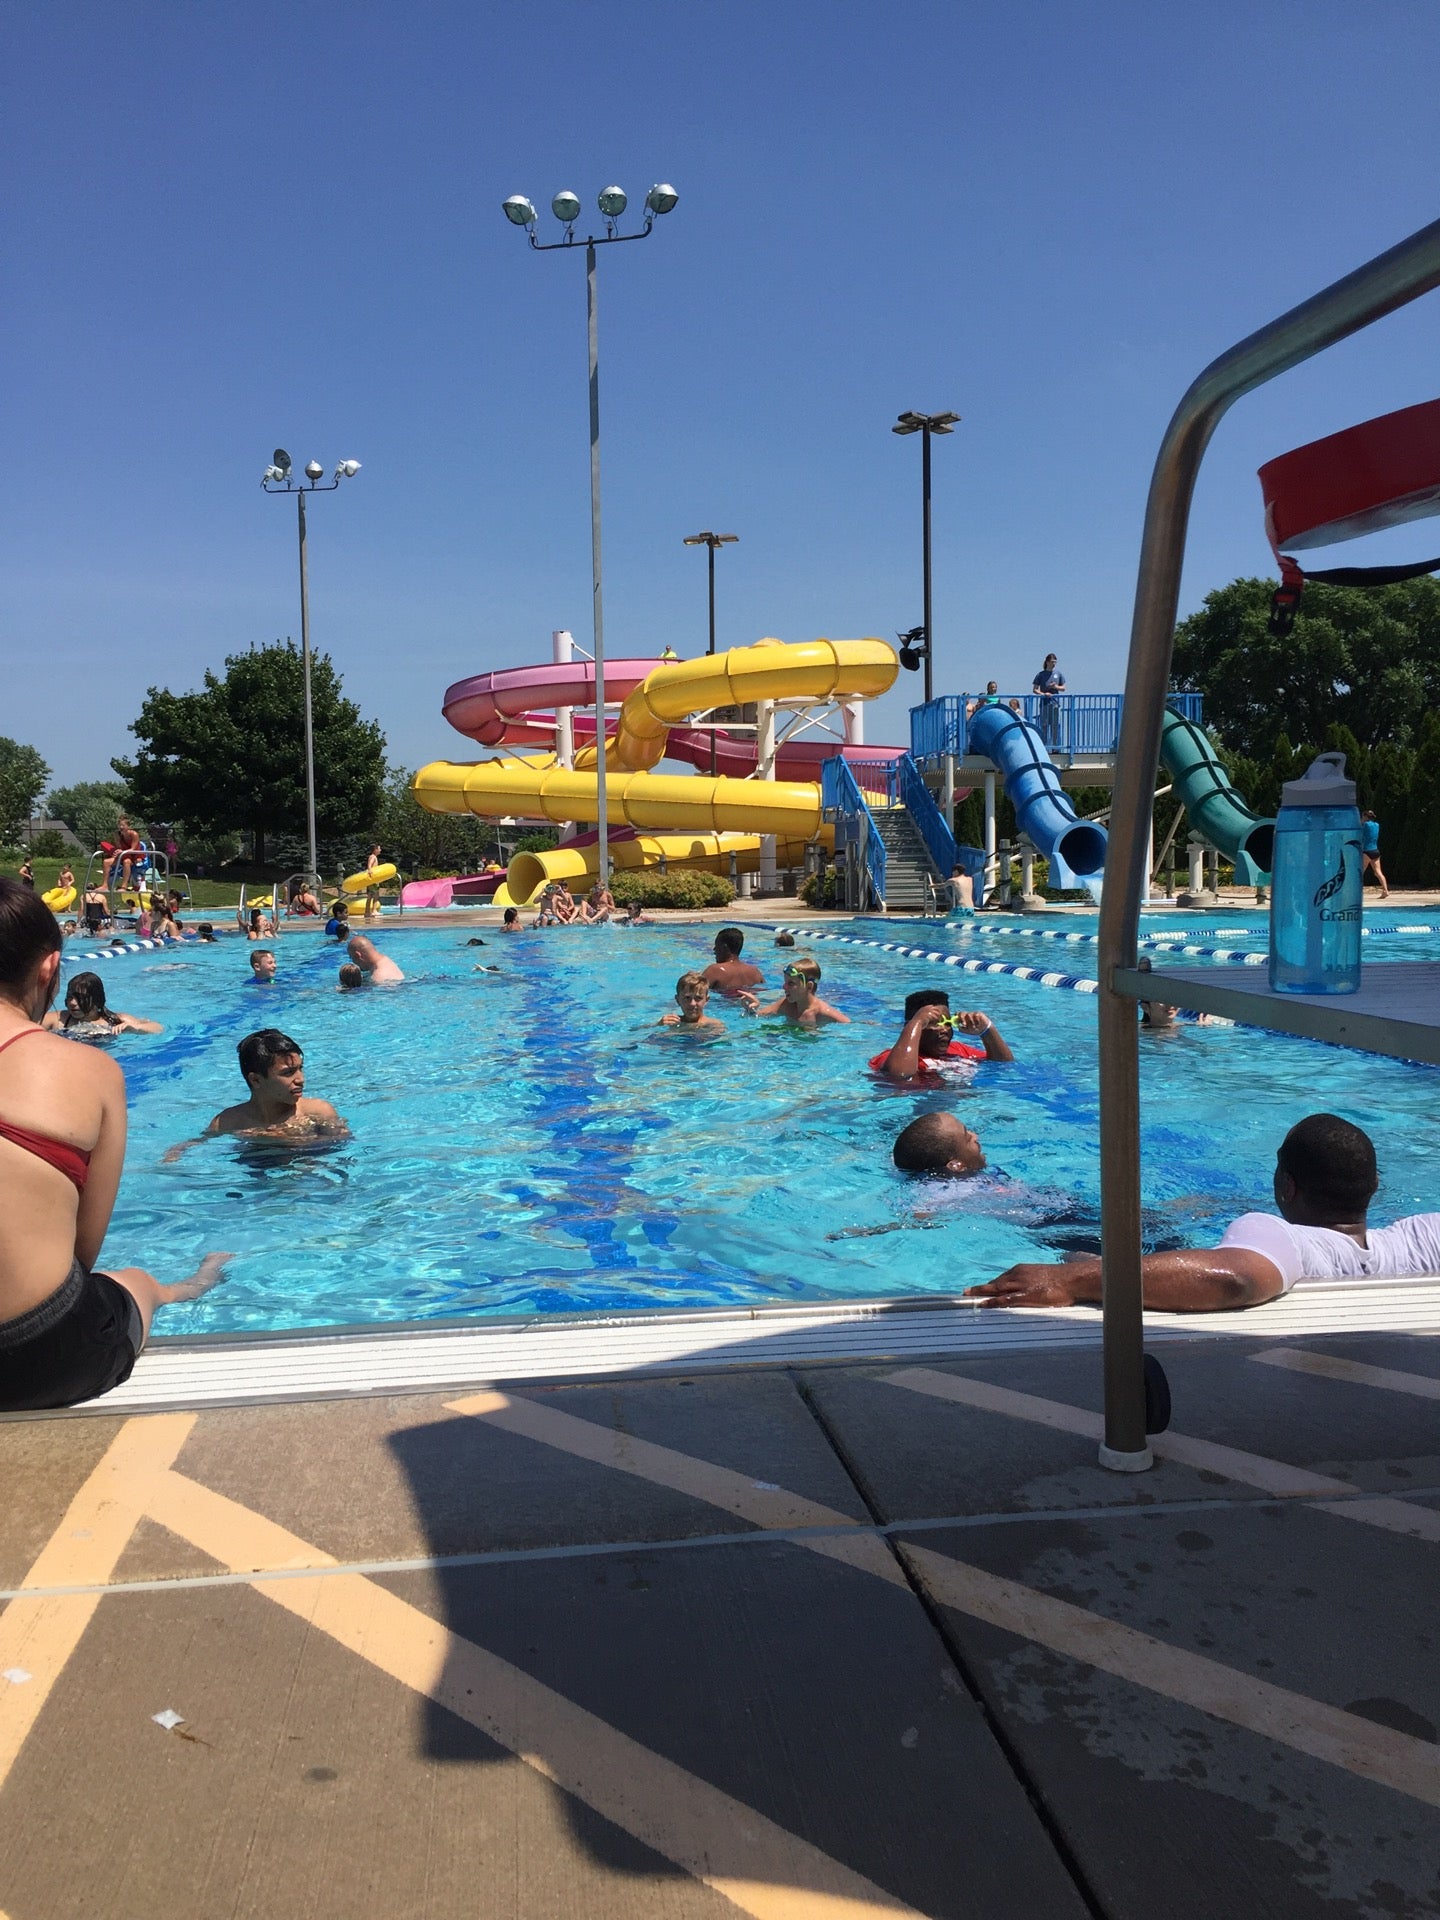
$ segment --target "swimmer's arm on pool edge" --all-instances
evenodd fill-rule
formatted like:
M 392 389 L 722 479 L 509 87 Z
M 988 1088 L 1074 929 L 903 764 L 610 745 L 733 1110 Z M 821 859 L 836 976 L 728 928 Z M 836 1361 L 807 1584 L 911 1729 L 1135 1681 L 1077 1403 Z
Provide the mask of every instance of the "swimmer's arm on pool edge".
M 1283 1292 L 1283 1275 L 1270 1259 L 1245 1247 L 1227 1247 L 1212 1249 L 1176 1250 L 1147 1255 L 1142 1261 L 1143 1304 L 1148 1309 L 1172 1312 L 1222 1311 L 1249 1307 L 1276 1298 Z M 969 1297 L 986 1307 L 1062 1307 L 1101 1304 L 1101 1261 L 1094 1259 L 1057 1265 L 1026 1263 L 1013 1266 L 984 1286 L 972 1290 Z

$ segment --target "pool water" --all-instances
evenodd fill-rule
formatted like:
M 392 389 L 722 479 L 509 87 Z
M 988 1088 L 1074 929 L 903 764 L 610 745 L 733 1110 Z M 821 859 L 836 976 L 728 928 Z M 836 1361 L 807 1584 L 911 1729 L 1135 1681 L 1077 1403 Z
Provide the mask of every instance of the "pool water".
M 956 1293 L 1015 1263 L 1099 1246 L 1094 996 L 1007 976 L 972 976 L 909 957 L 817 940 L 823 991 L 855 1024 L 810 1035 L 747 1019 L 731 1004 L 711 1001 L 728 1031 L 712 1043 L 658 1036 L 679 972 L 709 960 L 707 928 L 553 930 L 466 945 L 470 929 L 387 927 L 380 940 L 409 976 L 403 986 L 337 994 L 338 949 L 308 932 L 280 940 L 281 978 L 272 989 L 250 984 L 246 945 L 237 939 L 101 963 L 112 1005 L 166 1022 L 164 1034 L 116 1040 L 132 1100 L 126 1173 L 102 1260 L 180 1278 L 207 1249 L 234 1250 L 229 1280 L 204 1300 L 165 1311 L 157 1332 L 232 1332 L 518 1314 L 721 1306 Z M 1148 1244 L 1201 1244 L 1238 1211 L 1267 1204 L 1275 1142 L 1296 1118 L 1323 1105 L 1374 1134 L 1384 1175 L 1379 1217 L 1434 1206 L 1434 1071 L 1239 1028 L 1185 1028 L 1142 1040 Z M 166 1149 L 200 1133 L 217 1110 L 244 1097 L 234 1045 L 258 1026 L 277 1025 L 305 1047 L 307 1092 L 332 1100 L 354 1129 L 351 1141 L 303 1154 L 213 1138 L 166 1165 Z M 940 1089 L 896 1090 L 867 1072 L 866 1060 L 896 1037 L 904 993 L 932 981 L 996 1019 L 1018 1055 L 1014 1067 L 984 1066 Z M 902 1180 L 889 1159 L 894 1136 L 916 1112 L 943 1105 L 976 1129 L 1001 1180 L 938 1186 Z M 1073 974 L 1093 972 L 1093 949 L 933 923 L 905 930 L 928 949 L 960 946 Z M 746 946 L 779 987 L 773 932 L 755 927 Z M 870 940 L 893 932 L 872 920 L 826 928 Z M 1201 924 L 1238 927 L 1231 914 Z

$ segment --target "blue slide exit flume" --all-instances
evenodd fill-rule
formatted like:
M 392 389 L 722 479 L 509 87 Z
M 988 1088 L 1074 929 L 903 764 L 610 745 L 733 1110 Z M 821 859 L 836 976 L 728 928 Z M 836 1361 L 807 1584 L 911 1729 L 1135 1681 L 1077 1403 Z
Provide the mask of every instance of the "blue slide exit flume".
M 1004 788 L 1015 809 L 1019 827 L 1043 856 L 1059 859 L 1075 876 L 1093 876 L 1104 868 L 1108 838 L 1102 827 L 1079 819 L 1061 785 L 1059 774 L 1038 731 L 1006 706 L 980 706 L 968 720 L 968 748 L 991 759 L 1003 778 Z

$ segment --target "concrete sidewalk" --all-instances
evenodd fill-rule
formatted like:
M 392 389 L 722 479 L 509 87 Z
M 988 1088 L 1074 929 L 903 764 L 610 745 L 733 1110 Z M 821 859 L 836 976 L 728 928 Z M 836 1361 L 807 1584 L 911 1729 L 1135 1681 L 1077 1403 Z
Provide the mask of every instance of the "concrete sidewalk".
M 1346 1334 L 1287 1348 L 1246 1339 L 1166 1347 L 1177 1417 L 1152 1474 L 1114 1477 L 1095 1465 L 1098 1355 L 1066 1350 L 887 1365 L 744 1369 L 673 1380 L 255 1406 L 190 1413 L 17 1420 L 1 1426 L 0 1909 L 11 1920 L 302 1915 L 420 1920 L 688 1915 L 837 1920 L 913 1912 L 951 1920 L 1406 1916 L 1440 1912 L 1440 1649 L 1432 1627 L 1440 1537 L 1439 1364 L 1423 1338 Z

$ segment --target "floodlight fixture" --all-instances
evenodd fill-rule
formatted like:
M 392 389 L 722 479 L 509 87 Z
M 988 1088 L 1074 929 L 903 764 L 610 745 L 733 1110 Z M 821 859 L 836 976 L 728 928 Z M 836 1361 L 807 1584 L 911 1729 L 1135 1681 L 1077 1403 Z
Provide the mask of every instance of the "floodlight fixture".
M 529 199 L 522 195 L 511 195 L 502 204 L 505 215 L 513 224 L 523 227 L 532 227 L 537 219 L 535 208 Z
M 628 204 L 628 197 L 624 190 L 617 185 L 613 185 L 601 191 L 597 198 L 597 206 L 607 220 L 617 220 L 623 215 Z
M 578 218 L 582 209 L 582 204 L 577 195 L 567 190 L 558 193 L 552 198 L 551 209 L 556 218 L 568 227 Z
M 306 476 L 313 484 L 323 478 L 324 470 L 320 462 L 313 459 L 306 463 L 304 471 Z
M 360 469 L 361 463 L 354 460 L 345 460 L 338 463 L 335 470 L 335 476 L 337 480 L 343 477 L 354 477 Z
M 898 650 L 901 666 L 908 671 L 917 671 L 923 662 L 929 659 L 929 645 L 924 626 L 918 626 L 896 636 L 900 643 Z
M 907 411 L 899 415 L 897 422 L 891 431 L 902 436 L 925 430 L 934 433 L 951 433 L 962 417 L 952 412 L 944 412 L 928 415 L 914 411 Z
M 282 448 L 277 448 L 274 452 L 272 457 L 278 477 L 283 479 L 289 476 L 292 465 L 291 456 Z
M 678 193 L 669 183 L 657 183 L 651 187 L 646 197 L 645 205 L 648 213 L 652 216 L 663 215 L 672 210 L 678 202 Z
M 713 547 L 723 544 L 737 543 L 738 536 L 731 534 L 719 534 L 707 530 L 696 535 L 684 537 L 683 543 L 689 545 L 702 545 Z

